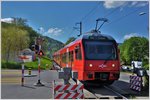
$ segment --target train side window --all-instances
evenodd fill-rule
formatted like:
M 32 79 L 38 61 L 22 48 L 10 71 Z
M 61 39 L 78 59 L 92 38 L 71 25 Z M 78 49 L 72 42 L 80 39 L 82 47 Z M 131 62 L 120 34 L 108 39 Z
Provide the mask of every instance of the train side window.
M 69 62 L 73 62 L 73 51 L 72 51 L 70 52 L 69 53 Z
M 77 60 L 81 60 L 82 59 L 81 48 L 80 46 L 76 46 L 75 51 L 75 56 Z
M 65 52 L 62 56 L 62 62 L 65 63 L 66 63 L 66 54 Z

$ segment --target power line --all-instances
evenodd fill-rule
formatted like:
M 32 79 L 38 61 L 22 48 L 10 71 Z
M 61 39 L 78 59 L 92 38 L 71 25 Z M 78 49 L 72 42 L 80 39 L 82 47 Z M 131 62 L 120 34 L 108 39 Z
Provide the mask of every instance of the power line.
M 121 17 L 118 18 L 114 20 L 110 23 L 107 25 L 110 25 L 114 23 L 115 21 L 115 23 L 118 22 L 124 18 L 126 18 L 128 16 L 133 14 L 144 7 L 144 6 L 137 9 L 126 14 Z
M 95 7 L 91 9 L 90 12 L 88 12 L 85 16 L 81 18 L 81 21 L 85 20 L 91 13 L 93 13 L 94 10 L 96 10 L 101 2 L 99 2 L 95 5 L 97 6 L 93 6 Z
M 120 7 L 118 7 L 104 15 L 104 17 L 108 17 L 106 16 L 110 15 L 119 9 L 120 9 L 121 5 Z

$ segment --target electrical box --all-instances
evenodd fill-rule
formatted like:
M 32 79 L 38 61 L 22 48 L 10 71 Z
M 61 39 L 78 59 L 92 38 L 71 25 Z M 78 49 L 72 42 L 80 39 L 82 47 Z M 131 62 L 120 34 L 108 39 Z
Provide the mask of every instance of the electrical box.
M 76 72 L 72 71 L 72 78 L 74 79 L 78 79 L 78 72 Z

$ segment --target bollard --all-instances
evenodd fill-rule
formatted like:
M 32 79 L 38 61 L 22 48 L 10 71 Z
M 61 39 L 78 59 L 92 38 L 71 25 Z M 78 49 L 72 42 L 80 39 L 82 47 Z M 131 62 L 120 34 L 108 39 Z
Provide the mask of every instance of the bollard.
M 31 68 L 28 68 L 28 75 L 31 75 Z

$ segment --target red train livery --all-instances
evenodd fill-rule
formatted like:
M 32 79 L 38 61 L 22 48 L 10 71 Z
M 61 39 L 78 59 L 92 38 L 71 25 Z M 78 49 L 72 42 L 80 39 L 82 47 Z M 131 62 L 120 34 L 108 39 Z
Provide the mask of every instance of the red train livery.
M 120 68 L 119 51 L 116 41 L 110 36 L 99 33 L 101 32 L 96 31 L 92 31 L 82 35 L 74 41 L 67 45 L 63 48 L 53 54 L 54 61 L 60 66 L 63 68 L 64 67 L 72 67 L 72 70 L 78 72 L 78 80 L 86 81 L 87 80 L 100 80 L 112 83 L 119 78 L 120 74 Z

